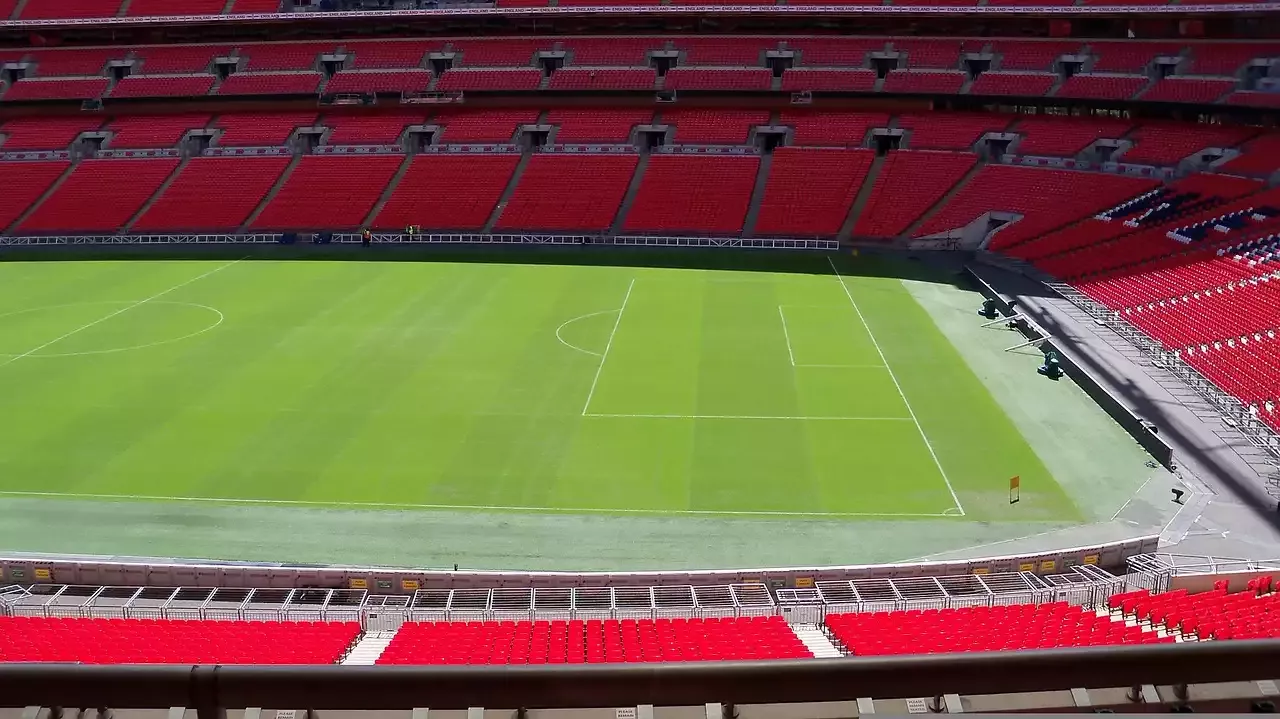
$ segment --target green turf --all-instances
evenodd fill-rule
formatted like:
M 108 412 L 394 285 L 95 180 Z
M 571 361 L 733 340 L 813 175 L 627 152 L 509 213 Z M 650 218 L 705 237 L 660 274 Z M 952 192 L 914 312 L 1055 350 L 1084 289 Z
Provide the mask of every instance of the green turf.
M 0 488 L 8 496 L 201 498 L 349 508 L 718 516 L 868 521 L 898 516 L 949 521 L 1078 521 L 1082 516 L 995 400 L 903 284 L 874 261 L 838 258 L 843 284 L 824 255 L 800 260 L 802 272 L 725 271 L 653 267 L 450 262 L 102 261 L 0 263 Z M 1007 479 L 1022 476 L 1022 502 L 1010 508 Z

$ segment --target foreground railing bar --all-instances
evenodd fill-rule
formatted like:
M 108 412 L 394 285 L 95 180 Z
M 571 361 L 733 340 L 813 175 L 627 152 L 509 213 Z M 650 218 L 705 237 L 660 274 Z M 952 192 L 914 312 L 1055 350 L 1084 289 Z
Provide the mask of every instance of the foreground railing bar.
M 461 709 L 481 704 L 490 708 L 579 708 L 633 706 L 639 704 L 696 706 L 710 702 L 738 704 L 853 701 L 860 697 L 897 698 L 948 694 L 986 694 L 1051 690 L 1258 680 L 1271 678 L 1280 664 L 1280 640 L 1215 642 L 1011 652 L 760 662 L 573 666 L 437 667 L 281 667 L 217 666 L 113 667 L 74 665 L 0 665 L 0 706 L 103 706 L 123 708 L 196 707 L 201 719 L 222 719 L 224 709 L 267 705 L 339 710 L 432 708 Z

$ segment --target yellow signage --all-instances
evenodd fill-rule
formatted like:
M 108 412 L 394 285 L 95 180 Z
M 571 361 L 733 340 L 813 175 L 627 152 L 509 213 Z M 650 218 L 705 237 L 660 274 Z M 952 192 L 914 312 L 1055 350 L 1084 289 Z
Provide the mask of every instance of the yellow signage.
M 1036 565 L 1034 562 L 1028 562 L 1024 563 L 1019 563 L 1019 571 L 1026 572 L 1031 572 L 1035 571 Z
M 985 567 L 978 567 L 973 569 L 972 573 L 976 575 L 986 575 L 990 573 L 989 569 Z
M 352 589 L 368 589 L 368 583 L 366 579 L 362 578 L 351 578 L 349 581 L 349 587 Z
M 809 577 L 797 577 L 795 580 L 795 588 L 813 588 L 815 585 L 813 578 Z
M 37 581 L 50 581 L 52 578 L 51 570 L 47 568 L 34 568 L 34 576 Z
M 1055 560 L 1045 560 L 1040 562 L 1040 571 L 1054 571 L 1056 567 L 1056 563 Z
M 401 582 L 402 590 L 407 591 L 416 591 L 420 588 L 420 584 L 419 580 L 413 579 L 402 579 Z
M 1087 555 L 1083 557 L 1083 563 L 1087 565 L 1096 565 L 1099 560 L 1099 555 L 1095 554 L 1091 555 Z

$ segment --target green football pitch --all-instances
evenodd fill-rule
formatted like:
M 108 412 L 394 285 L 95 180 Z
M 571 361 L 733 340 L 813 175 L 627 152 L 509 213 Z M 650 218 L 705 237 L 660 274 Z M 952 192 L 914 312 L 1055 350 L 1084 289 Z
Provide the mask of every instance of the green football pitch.
M 0 264 L 0 496 L 77 500 L 177 501 L 352 509 L 843 520 L 1076 521 L 1082 516 L 1016 427 L 926 312 L 881 260 L 817 254 L 785 257 L 785 271 L 769 272 L 767 256 L 747 270 L 539 262 L 397 261 L 51 261 Z M 1021 502 L 1009 505 L 1009 479 L 1021 476 Z

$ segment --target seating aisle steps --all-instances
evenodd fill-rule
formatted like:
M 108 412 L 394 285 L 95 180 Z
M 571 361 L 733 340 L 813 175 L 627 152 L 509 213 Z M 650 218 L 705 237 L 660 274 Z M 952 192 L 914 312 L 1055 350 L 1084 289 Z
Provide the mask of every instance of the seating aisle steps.
M 810 624 L 792 624 L 791 629 L 816 658 L 837 658 L 845 656 L 829 639 L 824 632 L 818 625 Z
M 341 665 L 354 666 L 373 666 L 395 636 L 397 631 L 371 631 L 364 634 L 347 656 L 341 661 Z

